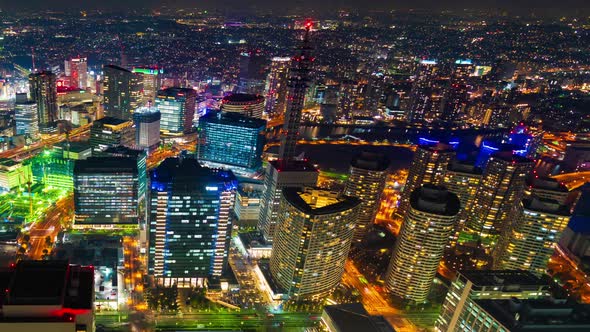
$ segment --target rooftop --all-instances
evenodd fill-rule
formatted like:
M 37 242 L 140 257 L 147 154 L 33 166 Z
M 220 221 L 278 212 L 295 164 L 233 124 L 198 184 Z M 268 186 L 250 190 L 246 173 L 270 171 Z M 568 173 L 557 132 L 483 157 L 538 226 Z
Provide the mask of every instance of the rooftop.
M 173 97 L 176 98 L 180 97 L 184 97 L 188 95 L 192 95 L 196 96 L 196 91 L 190 88 L 172 87 L 168 87 L 170 88 L 163 89 L 158 91 L 157 96 L 159 98 Z
M 331 322 L 338 332 L 356 332 L 360 331 L 369 332 L 393 332 L 395 331 L 387 321 L 381 316 L 370 316 L 361 303 L 351 303 L 349 304 L 329 305 L 324 307 L 325 314 L 330 317 Z
M 111 174 L 120 173 L 137 173 L 137 159 L 130 157 L 90 157 L 84 160 L 75 160 L 74 175 L 82 173 L 82 174 L 87 173 L 113 173 Z
M 266 128 L 266 120 L 255 118 L 245 116 L 239 113 L 233 112 L 218 112 L 212 111 L 199 118 L 199 123 L 203 122 L 237 126 L 241 127 L 254 128 Z
M 390 162 L 388 158 L 383 154 L 363 151 L 352 159 L 351 166 L 354 167 L 374 171 L 385 171 L 389 166 Z
M 528 300 L 506 299 L 504 300 L 476 300 L 475 302 L 490 315 L 509 330 L 514 332 L 523 331 L 586 331 L 590 330 L 590 305 L 586 304 L 568 303 L 564 301 L 557 301 L 548 299 L 544 300 Z
M 128 120 L 125 120 L 113 117 L 104 117 L 95 121 L 94 120 L 94 124 L 99 125 L 108 125 L 117 126 L 125 123 Z
M 492 154 L 492 158 L 499 159 L 507 162 L 520 163 L 533 163 L 533 160 L 532 160 L 528 158 L 513 154 L 512 151 L 501 151 Z
M 287 187 L 282 190 L 283 195 L 288 202 L 299 210 L 307 214 L 314 215 L 324 215 L 342 212 L 353 208 L 360 204 L 360 200 L 357 198 L 341 195 L 337 192 L 323 189 L 306 187 L 302 191 L 300 188 L 292 187 Z
M 460 271 L 460 276 L 461 276 L 470 281 L 477 286 L 497 286 L 520 285 L 547 286 L 548 282 L 541 279 L 528 271 L 512 270 L 492 270 L 488 271 L 478 270 L 468 270 L 464 271 Z
M 412 208 L 420 211 L 439 215 L 454 216 L 460 211 L 460 202 L 458 196 L 448 191 L 445 187 L 428 184 L 414 190 L 411 194 L 410 199 L 410 203 Z
M 480 167 L 478 167 L 471 163 L 459 161 L 455 161 L 451 163 L 450 163 L 447 170 L 460 173 L 465 173 L 475 175 L 480 175 L 484 172 L 483 171 Z
M 550 213 L 551 214 L 565 216 L 569 216 L 570 214 L 568 206 L 562 205 L 557 201 L 553 199 L 549 199 L 536 197 L 528 198 L 522 200 L 523 205 L 525 209 L 540 212 Z
M 279 172 L 318 172 L 314 165 L 309 162 L 305 160 L 291 160 L 287 162 L 283 160 L 275 160 L 268 162 Z
M 260 95 L 237 93 L 236 94 L 232 94 L 227 96 L 223 98 L 222 103 L 257 103 L 264 102 L 264 97 Z

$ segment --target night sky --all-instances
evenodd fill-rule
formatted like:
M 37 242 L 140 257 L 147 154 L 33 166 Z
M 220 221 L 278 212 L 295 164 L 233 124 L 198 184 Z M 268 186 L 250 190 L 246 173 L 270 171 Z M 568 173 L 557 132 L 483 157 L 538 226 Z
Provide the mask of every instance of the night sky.
M 532 10 L 539 13 L 565 14 L 578 13 L 589 13 L 590 1 L 586 0 L 563 0 L 559 1 L 551 0 L 451 0 L 322 0 L 257 0 L 253 1 L 241 0 L 19 0 L 0 0 L 0 8 L 8 10 L 36 9 L 54 9 L 58 10 L 77 9 L 110 9 L 147 8 L 156 8 L 162 5 L 166 5 L 170 7 L 194 7 L 208 9 L 215 9 L 232 12 L 239 12 L 267 10 L 280 10 L 284 13 L 284 9 L 298 9 L 307 8 L 323 12 L 329 11 L 337 8 L 347 8 L 363 10 L 380 9 L 406 9 L 410 8 L 439 10 L 444 9 L 457 9 L 468 8 L 502 10 L 515 14 L 528 13 Z

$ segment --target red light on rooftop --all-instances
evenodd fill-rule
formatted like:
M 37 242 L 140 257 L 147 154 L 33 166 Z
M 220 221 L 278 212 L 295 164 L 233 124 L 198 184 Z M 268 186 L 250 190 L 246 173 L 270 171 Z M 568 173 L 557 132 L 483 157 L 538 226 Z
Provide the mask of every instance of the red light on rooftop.
M 306 19 L 305 25 L 306 29 L 311 29 L 313 27 L 313 23 L 312 21 L 308 19 L 307 21 Z

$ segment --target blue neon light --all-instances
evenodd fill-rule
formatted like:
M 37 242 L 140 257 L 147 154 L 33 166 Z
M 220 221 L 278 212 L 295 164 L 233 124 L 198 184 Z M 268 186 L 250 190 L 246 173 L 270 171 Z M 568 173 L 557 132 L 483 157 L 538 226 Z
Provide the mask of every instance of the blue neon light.
M 497 151 L 500 149 L 495 147 L 489 146 L 488 146 L 484 143 L 482 143 L 483 148 L 493 150 L 493 151 Z
M 422 142 L 426 143 L 427 144 L 437 144 L 441 141 L 436 140 L 432 140 L 422 137 L 420 137 L 419 140 L 420 143 L 423 144 Z

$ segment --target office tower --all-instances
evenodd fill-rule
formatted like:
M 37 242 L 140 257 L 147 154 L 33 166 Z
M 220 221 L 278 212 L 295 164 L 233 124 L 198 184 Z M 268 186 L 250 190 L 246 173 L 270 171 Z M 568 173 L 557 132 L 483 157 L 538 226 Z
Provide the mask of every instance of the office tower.
M 75 58 L 65 61 L 65 75 L 70 78 L 70 86 L 85 90 L 88 85 L 88 75 L 87 58 L 83 57 Z
M 469 76 L 474 72 L 474 67 L 471 60 L 465 59 L 460 59 L 455 61 L 450 78 L 444 92 L 441 104 L 441 120 L 448 122 L 455 122 L 459 120 L 463 113 L 468 101 L 468 82 Z
M 17 100 L 15 103 L 15 117 L 16 135 L 24 135 L 34 140 L 38 139 L 39 137 L 38 105 L 35 101 L 27 100 L 26 93 L 22 94 L 17 94 Z M 24 98 L 21 96 L 24 95 Z
M 466 223 L 466 230 L 470 233 L 480 237 L 488 242 L 490 248 L 496 243 L 495 238 L 507 227 L 514 216 L 515 210 L 523 196 L 526 178 L 534 166 L 533 160 L 514 155 L 510 152 L 499 152 L 492 155 L 485 169 L 479 186 L 468 217 Z
M 234 208 L 234 213 L 237 222 L 237 226 L 242 227 L 256 227 L 260 213 L 260 207 L 264 188 L 263 183 L 255 180 L 257 182 L 240 182 L 236 195 L 236 202 Z
M 446 245 L 453 230 L 460 207 L 460 201 L 456 195 L 448 191 L 443 187 L 427 184 L 414 190 L 410 197 L 410 206 L 406 215 L 394 248 L 385 279 L 386 289 L 395 296 L 412 304 L 418 304 L 425 303 Z
M 2 300 L 2 309 L 0 313 L 0 331 L 63 331 L 90 332 L 95 331 L 94 310 L 94 268 L 90 266 L 69 265 L 67 261 L 31 261 L 21 260 L 16 265 L 0 269 L 0 286 L 4 293 Z
M 111 117 L 107 117 L 94 121 L 90 129 L 90 137 L 89 141 L 94 151 L 102 151 L 111 146 L 115 146 L 119 145 L 130 146 L 134 146 L 135 135 L 133 126 L 133 122 Z
M 262 161 L 261 156 L 264 148 L 265 140 L 266 120 L 248 117 L 235 113 L 210 112 L 199 118 L 199 138 L 197 150 L 199 160 L 220 165 L 234 169 L 241 172 L 256 172 L 262 165 Z
M 264 193 L 261 205 L 258 227 L 267 242 L 272 242 L 274 237 L 277 221 L 279 214 L 278 206 L 280 201 L 282 189 L 286 187 L 293 187 L 316 186 L 319 173 L 313 165 L 306 161 L 293 160 L 287 164 L 279 160 L 270 161 L 265 174 L 264 183 Z
M 264 97 L 260 95 L 246 94 L 237 93 L 227 96 L 222 99 L 221 106 L 221 111 L 228 113 L 238 113 L 248 117 L 258 118 L 262 118 L 263 113 L 264 109 Z
M 361 303 L 346 303 L 348 304 L 329 305 L 324 307 L 321 318 L 322 324 L 328 332 L 343 332 L 364 331 L 387 332 L 396 332 L 390 324 L 383 316 L 370 315 L 365 309 Z
M 131 120 L 134 111 L 141 106 L 142 98 L 142 92 L 143 88 L 142 79 L 138 74 L 135 74 L 128 70 L 114 65 L 107 65 L 103 67 L 104 77 L 103 85 L 104 89 L 104 111 L 107 116 L 113 117 L 125 120 Z
M 459 231 L 463 228 L 466 219 L 470 212 L 471 207 L 470 205 L 473 201 L 476 195 L 482 176 L 482 169 L 481 169 L 470 163 L 457 161 L 453 161 L 448 167 L 444 175 L 443 184 L 449 191 L 457 195 L 461 204 L 461 208 L 457 218 L 457 222 L 453 236 L 455 237 Z
M 337 192 L 309 187 L 301 188 L 288 187 L 283 189 L 279 210 L 278 223 L 270 261 L 270 271 L 273 278 L 289 297 L 296 300 L 307 299 L 322 299 L 329 295 L 339 283 L 344 272 L 344 267 L 352 241 L 360 201 L 356 198 L 341 195 Z
M 286 105 L 287 89 L 289 74 L 289 66 L 292 59 L 288 57 L 273 57 L 271 60 L 271 67 L 270 72 L 267 78 L 266 87 L 266 99 L 265 110 L 270 118 L 281 116 L 284 114 Z
M 465 331 L 465 326 L 472 320 L 468 319 L 473 310 L 475 301 L 480 300 L 497 300 L 510 298 L 523 299 L 546 299 L 552 296 L 548 282 L 527 271 L 474 271 L 461 271 L 453 280 L 443 303 L 442 310 L 435 324 L 435 332 L 454 332 Z
M 298 53 L 292 60 L 289 72 L 288 95 L 285 116 L 285 121 L 283 125 L 278 160 L 270 162 L 265 173 L 265 190 L 261 206 L 258 227 L 267 242 L 272 242 L 277 221 L 277 209 L 283 188 L 301 186 L 315 186 L 317 182 L 318 172 L 312 164 L 304 160 L 295 160 L 297 139 L 299 131 L 304 99 L 309 78 L 309 73 L 313 59 L 311 55 L 312 48 L 309 41 L 309 36 L 312 22 L 307 22 L 303 42 L 298 49 Z
M 175 284 L 179 287 L 189 287 L 202 286 L 205 278 L 221 276 L 227 265 L 231 227 L 230 211 L 233 207 L 237 181 L 231 172 L 206 168 L 199 165 L 196 159 L 188 158 L 167 158 L 150 174 L 151 182 L 149 236 L 150 240 L 148 270 L 159 285 L 170 286 Z
M 171 87 L 159 91 L 156 98 L 156 106 L 161 114 L 160 129 L 162 133 L 172 135 L 180 135 L 191 132 L 193 127 L 193 119 L 195 111 L 197 94 L 195 90 L 187 88 Z
M 416 189 L 425 184 L 441 185 L 444 179 L 444 175 L 450 162 L 455 157 L 455 152 L 450 145 L 435 143 L 437 144 L 422 145 L 418 146 L 409 169 L 408 174 L 404 188 L 400 198 L 397 214 L 403 216 L 409 207 L 410 197 L 411 193 Z
M 413 85 L 410 94 L 410 101 L 406 116 L 406 120 L 411 123 L 419 122 L 423 121 L 426 115 L 430 112 L 432 107 L 433 107 L 432 94 L 434 87 L 434 82 L 438 74 L 439 67 L 436 61 L 432 60 L 421 60 L 418 65 Z
M 57 111 L 57 101 L 56 76 L 52 72 L 44 71 L 43 72 L 35 73 L 29 75 L 29 87 L 31 100 L 37 103 L 39 127 L 40 133 L 50 133 L 56 131 Z
M 150 104 L 154 104 L 156 99 L 157 94 L 160 89 L 160 77 L 163 73 L 163 69 L 156 66 L 149 67 L 133 67 L 132 72 L 140 76 L 142 81 L 143 89 L 143 101 L 142 101 L 144 105 Z
M 90 228 L 97 229 L 101 228 L 110 229 L 137 229 L 145 223 L 146 207 L 146 189 L 147 185 L 146 168 L 146 153 L 141 153 L 134 157 L 91 157 L 84 160 L 76 160 L 74 167 L 74 189 L 75 221 L 74 228 L 83 229 Z
M 554 200 L 533 197 L 522 200 L 522 206 L 510 230 L 506 230 L 502 240 L 494 253 L 495 259 L 494 263 L 498 268 L 514 270 L 527 270 L 542 276 L 547 271 L 547 264 L 563 231 L 567 226 L 570 214 L 568 207 Z
M 354 238 L 354 242 L 360 242 L 368 232 L 374 220 L 378 210 L 382 191 L 384 190 L 387 174 L 387 169 L 389 166 L 389 160 L 382 154 L 366 152 L 362 152 L 353 158 L 349 170 L 349 177 L 346 183 L 344 191 L 345 195 L 358 198 L 361 200 L 359 215 L 356 224 Z
M 161 115 L 157 108 L 153 107 L 140 107 L 133 113 L 133 120 L 135 128 L 135 146 L 145 149 L 152 149 L 157 148 L 160 142 L 160 125 Z
M 249 51 L 240 52 L 240 64 L 238 80 L 238 93 L 255 94 L 263 94 L 266 76 L 266 72 L 267 58 L 262 54 L 260 50 L 253 50 Z

